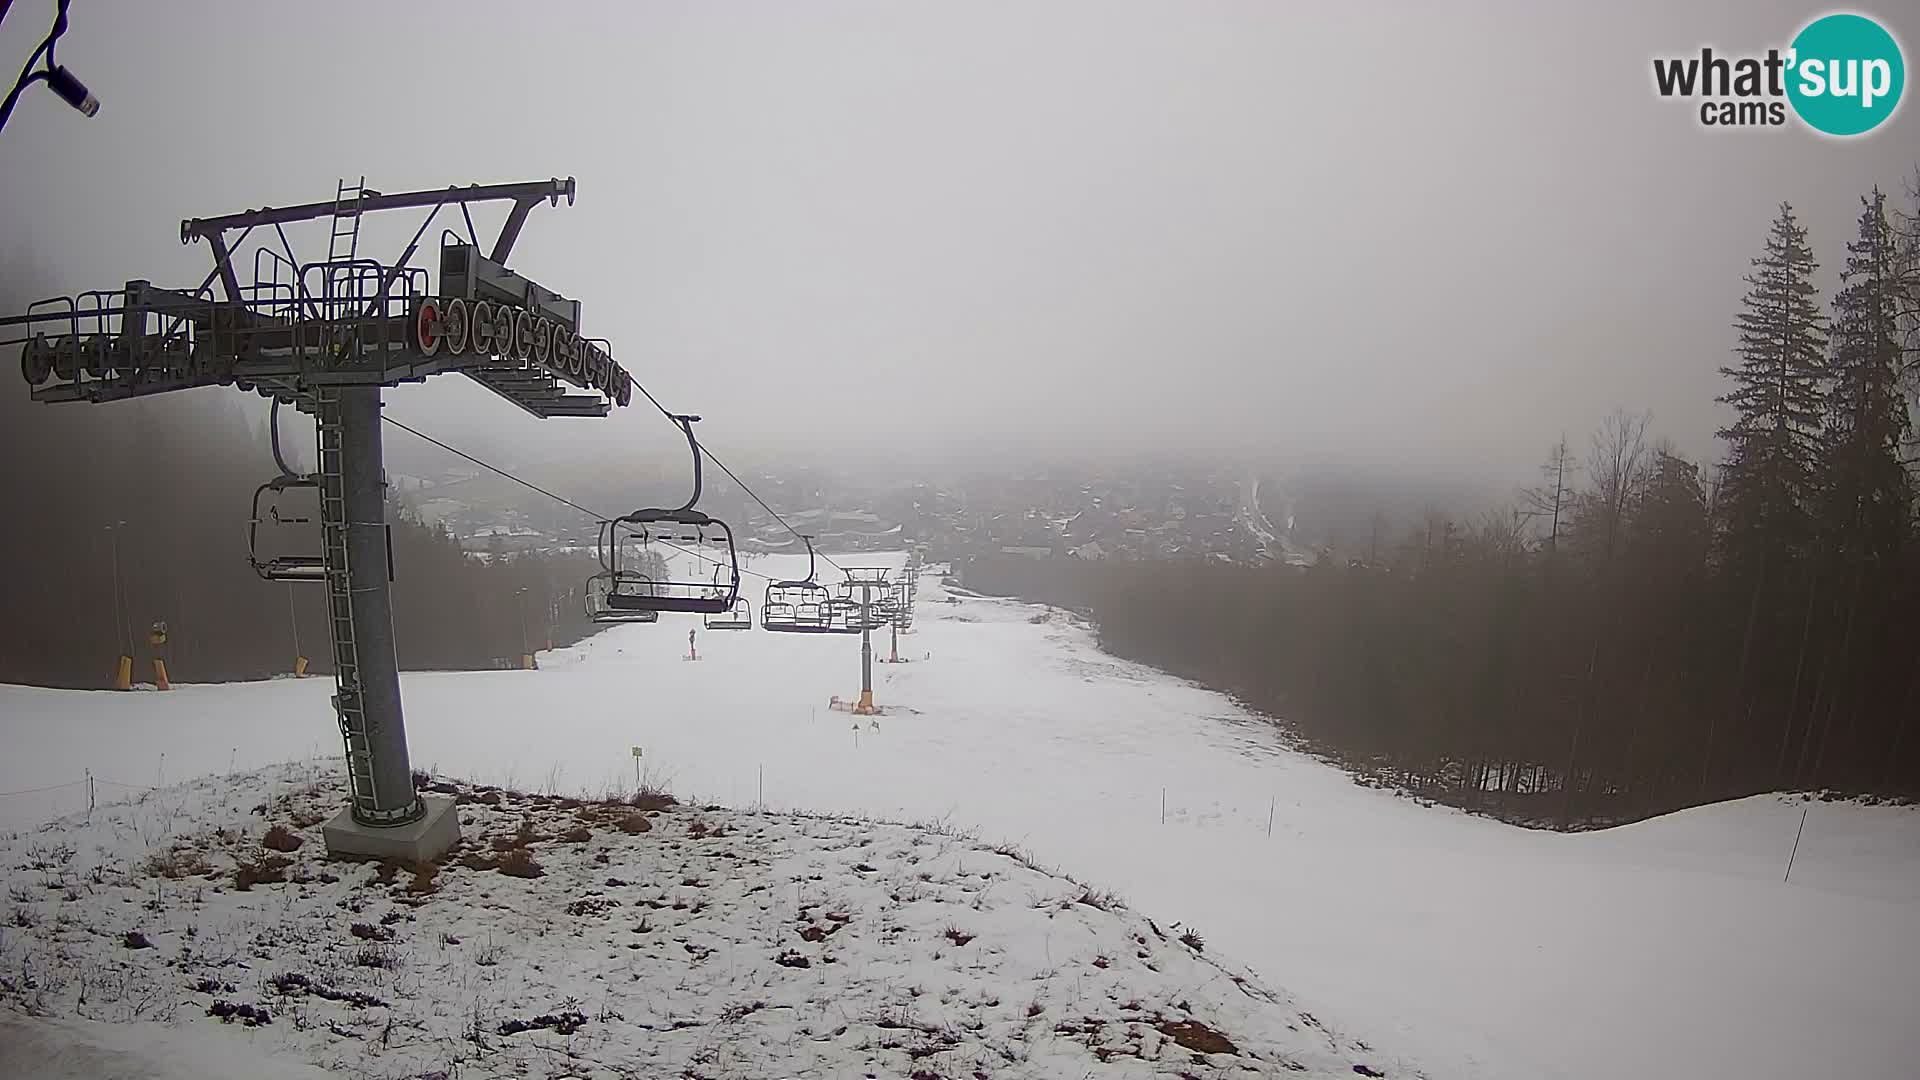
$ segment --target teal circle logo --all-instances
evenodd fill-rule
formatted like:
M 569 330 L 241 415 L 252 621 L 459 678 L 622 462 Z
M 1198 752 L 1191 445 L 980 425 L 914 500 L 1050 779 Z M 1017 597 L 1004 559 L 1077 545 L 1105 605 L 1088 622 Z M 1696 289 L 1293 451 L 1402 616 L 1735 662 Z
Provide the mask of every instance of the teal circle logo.
M 1878 22 L 1859 14 L 1839 13 L 1816 18 L 1793 39 L 1787 95 L 1798 117 L 1817 131 L 1833 136 L 1853 136 L 1872 131 L 1895 112 L 1904 88 L 1904 61 L 1897 41 Z

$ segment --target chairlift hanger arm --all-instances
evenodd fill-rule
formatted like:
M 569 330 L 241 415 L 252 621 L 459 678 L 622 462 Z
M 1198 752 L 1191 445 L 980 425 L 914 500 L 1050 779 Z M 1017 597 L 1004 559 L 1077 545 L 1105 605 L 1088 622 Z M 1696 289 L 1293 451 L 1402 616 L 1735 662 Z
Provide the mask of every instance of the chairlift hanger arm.
M 809 573 L 803 581 L 807 584 L 813 584 L 815 575 L 815 553 L 811 543 L 811 536 L 800 534 L 801 538 L 805 544 L 809 557 Z
M 686 438 L 692 455 L 694 484 L 692 493 L 686 503 L 680 508 L 681 512 L 691 511 L 698 504 L 702 491 L 702 451 L 692 431 L 692 424 L 700 420 L 699 415 L 679 414 L 670 417 L 682 430 Z
M 702 469 L 703 452 L 692 430 L 692 424 L 700 420 L 700 416 L 688 414 L 670 414 L 669 419 L 684 432 L 692 458 L 693 470 L 693 489 L 687 501 L 679 507 L 672 510 L 653 508 L 636 510 L 618 519 L 619 523 L 638 524 L 661 522 L 701 526 L 714 523 L 707 515 L 695 509 L 703 492 Z
M 278 479 L 283 481 L 305 479 L 302 475 L 295 472 L 287 463 L 280 444 L 278 417 L 282 402 L 276 397 L 271 404 L 269 417 L 270 443 L 273 459 L 281 474 Z

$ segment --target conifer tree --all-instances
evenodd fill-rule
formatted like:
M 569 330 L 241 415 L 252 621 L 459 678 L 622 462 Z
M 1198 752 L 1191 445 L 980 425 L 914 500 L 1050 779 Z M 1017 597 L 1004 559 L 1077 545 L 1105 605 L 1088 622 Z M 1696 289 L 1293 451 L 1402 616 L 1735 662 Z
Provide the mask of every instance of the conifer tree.
M 1717 433 L 1730 444 L 1721 493 L 1726 561 L 1730 567 L 1763 571 L 1768 559 L 1783 560 L 1803 554 L 1808 547 L 1824 372 L 1825 322 L 1812 276 L 1817 268 L 1806 235 L 1789 205 L 1784 203 L 1746 280 L 1750 286 L 1734 324 L 1739 333 L 1738 362 L 1720 370 L 1736 384 L 1721 400 L 1739 412 L 1732 424 Z
M 1899 458 L 1909 425 L 1907 403 L 1902 393 L 1895 240 L 1882 193 L 1877 188 L 1864 201 L 1857 239 L 1850 243 L 1841 288 L 1834 298 L 1826 424 L 1820 446 L 1821 528 L 1833 553 L 1883 564 L 1895 556 L 1906 534 L 1911 510 L 1909 479 Z

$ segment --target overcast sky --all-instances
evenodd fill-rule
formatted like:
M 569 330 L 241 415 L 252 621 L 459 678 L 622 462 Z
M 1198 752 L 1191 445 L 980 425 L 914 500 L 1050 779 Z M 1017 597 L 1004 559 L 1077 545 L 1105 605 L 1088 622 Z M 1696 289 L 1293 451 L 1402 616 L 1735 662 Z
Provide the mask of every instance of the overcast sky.
M 1841 261 L 1862 193 L 1876 183 L 1901 191 L 1920 155 L 1920 110 L 1911 102 L 1870 138 L 1828 141 L 1799 128 L 1711 132 L 1688 106 L 1653 95 L 1650 57 L 1782 45 L 1820 7 L 1773 2 L 1589 4 L 989 3 L 286 4 L 76 0 L 58 55 L 104 102 L 87 121 L 35 87 L 0 136 L 0 249 L 15 273 L 28 258 L 49 292 L 108 287 L 134 277 L 191 287 L 208 268 L 206 248 L 178 244 L 180 218 L 328 198 L 342 173 L 385 191 L 575 175 L 578 205 L 536 211 L 512 260 L 524 273 L 583 302 L 585 326 L 670 407 L 705 414 L 705 437 L 726 456 L 811 459 L 833 451 L 916 458 L 1191 448 L 1276 460 L 1354 460 L 1510 471 L 1536 460 L 1564 428 L 1578 439 L 1615 405 L 1654 410 L 1656 428 L 1696 455 L 1711 454 L 1741 277 L 1780 201 L 1797 206 L 1829 271 Z M 675 433 L 642 405 L 602 420 L 534 421 L 456 376 L 392 393 L 390 412 L 476 447 L 524 458 L 671 450 Z M 0 60 L 14 72 L 51 21 L 50 0 L 17 0 L 0 28 Z M 1879 14 L 1915 57 L 1920 15 L 1886 5 Z M 419 221 L 404 211 L 368 237 L 390 256 Z M 325 255 L 325 223 L 296 238 L 310 259 Z

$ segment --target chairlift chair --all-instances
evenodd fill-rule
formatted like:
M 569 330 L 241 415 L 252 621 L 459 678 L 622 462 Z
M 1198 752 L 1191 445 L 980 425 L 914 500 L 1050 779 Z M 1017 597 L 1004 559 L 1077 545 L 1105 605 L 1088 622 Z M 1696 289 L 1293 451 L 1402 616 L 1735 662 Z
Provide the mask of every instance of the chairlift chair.
M 762 628 L 769 631 L 799 633 L 823 633 L 831 630 L 827 607 L 832 595 L 827 587 L 814 581 L 815 563 L 810 538 L 803 535 L 809 556 L 809 573 L 804 579 L 775 581 L 768 585 L 763 601 L 761 616 Z
M 616 592 L 643 593 L 651 589 L 651 579 L 645 575 L 623 570 L 618 574 L 609 571 L 592 576 L 587 583 L 585 604 L 587 617 L 595 623 L 658 622 L 659 612 L 651 610 L 618 610 L 607 601 Z
M 751 630 L 753 626 L 752 612 L 750 603 L 746 597 L 737 597 L 730 611 L 723 615 L 707 614 L 704 619 L 704 628 L 710 630 Z
M 690 426 L 700 417 L 680 414 L 671 418 L 684 432 L 693 460 L 694 487 L 689 500 L 682 506 L 671 510 L 656 508 L 638 510 L 602 524 L 599 542 L 603 570 L 613 574 L 615 586 L 606 593 L 607 606 L 616 611 L 680 612 L 707 615 L 730 613 L 738 596 L 739 568 L 732 530 L 728 525 L 695 508 L 701 493 L 702 452 Z M 645 589 L 631 588 L 621 576 L 621 528 L 627 528 L 644 536 L 658 526 L 668 526 L 667 531 L 690 542 L 718 548 L 724 546 L 725 558 L 716 568 L 726 570 L 724 582 L 673 579 L 650 581 Z
M 792 631 L 797 620 L 797 611 L 795 605 L 782 601 L 763 599 L 761 621 L 762 629 Z M 769 595 L 774 590 L 769 585 Z
M 894 583 L 890 597 L 891 622 L 896 629 L 905 630 L 911 627 L 913 616 L 914 590 L 909 580 Z
M 730 610 L 725 613 L 709 613 L 704 616 L 704 627 L 709 630 L 749 630 L 753 628 L 752 610 L 749 600 L 742 596 L 735 599 Z M 723 567 L 716 562 L 714 569 L 714 590 L 723 588 L 722 575 Z
M 288 490 L 305 489 L 319 490 L 321 485 L 318 475 L 296 473 L 287 464 L 280 448 L 277 418 L 281 402 L 276 398 L 270 411 L 270 447 L 280 474 L 255 489 L 247 534 L 249 564 L 262 579 L 273 581 L 324 581 L 327 574 L 324 555 L 284 555 L 262 558 L 259 527 L 263 522 L 275 525 L 310 525 L 314 519 L 304 516 L 283 516 L 280 512 L 280 499 Z M 262 513 L 263 500 L 267 503 L 265 517 Z
M 836 594 L 824 602 L 822 606 L 823 615 L 826 621 L 826 632 L 840 634 L 859 634 L 862 630 L 860 612 L 858 602 L 849 600 Z

